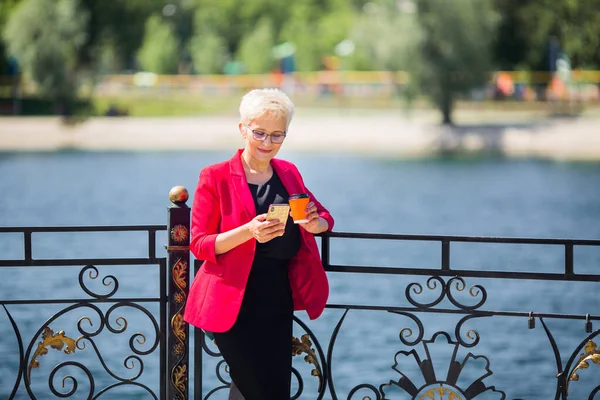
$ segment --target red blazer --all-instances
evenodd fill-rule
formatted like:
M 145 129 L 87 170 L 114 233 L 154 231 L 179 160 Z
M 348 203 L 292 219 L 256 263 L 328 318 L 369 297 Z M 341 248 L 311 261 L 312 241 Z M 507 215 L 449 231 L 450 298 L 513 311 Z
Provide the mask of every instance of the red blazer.
M 251 239 L 227 252 L 219 255 L 215 255 L 215 242 L 217 234 L 233 229 L 250 221 L 256 216 L 254 203 L 241 161 L 241 149 L 231 160 L 206 167 L 201 171 L 198 185 L 194 197 L 192 212 L 190 249 L 197 259 L 205 261 L 192 282 L 184 314 L 184 320 L 194 326 L 213 332 L 224 332 L 230 329 L 236 321 L 242 302 L 256 247 L 256 240 Z M 299 252 L 289 263 L 289 275 L 295 310 L 306 310 L 311 319 L 317 318 L 323 312 L 329 293 L 329 287 L 326 274 L 322 265 L 318 248 L 314 235 L 300 228 L 302 242 Z M 294 164 L 280 159 L 272 159 L 271 164 L 278 175 L 289 194 L 307 192 L 317 207 L 319 215 L 328 221 L 329 230 L 333 229 L 334 221 L 330 214 L 307 189 L 298 170 Z

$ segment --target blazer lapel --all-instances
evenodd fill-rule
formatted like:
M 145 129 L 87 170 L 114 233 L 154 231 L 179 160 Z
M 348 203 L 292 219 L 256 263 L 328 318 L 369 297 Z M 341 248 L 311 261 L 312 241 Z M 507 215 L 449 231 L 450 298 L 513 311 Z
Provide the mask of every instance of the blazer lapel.
M 303 191 L 302 186 L 299 179 L 290 170 L 287 165 L 281 162 L 277 159 L 272 159 L 271 162 L 272 167 L 279 177 L 282 183 L 289 195 L 299 193 Z
M 256 210 L 253 197 L 250 191 L 241 160 L 242 149 L 239 149 L 230 162 L 230 169 L 232 186 L 238 197 L 240 202 L 245 207 L 243 207 L 249 220 L 253 219 L 256 215 Z

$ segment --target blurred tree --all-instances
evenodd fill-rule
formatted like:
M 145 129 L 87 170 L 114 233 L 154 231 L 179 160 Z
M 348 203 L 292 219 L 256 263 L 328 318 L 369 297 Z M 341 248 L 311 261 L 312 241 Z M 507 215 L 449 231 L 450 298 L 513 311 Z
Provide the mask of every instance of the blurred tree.
M 82 5 L 88 12 L 90 17 L 87 29 L 88 34 L 86 42 L 80 52 L 79 63 L 93 69 L 100 66 L 101 72 L 119 72 L 125 69 L 135 69 L 135 56 L 142 43 L 146 22 L 151 15 L 162 11 L 168 0 L 138 0 L 116 1 L 80 0 Z
M 138 62 L 143 70 L 159 74 L 174 74 L 178 72 L 179 59 L 178 56 L 178 41 L 170 25 L 161 16 L 153 15 L 147 20 L 143 43 L 138 53 Z
M 54 101 L 59 108 L 61 113 L 68 113 L 77 95 L 78 81 L 77 56 L 86 39 L 86 26 L 88 19 L 88 15 L 80 6 L 77 0 L 23 0 L 13 12 L 4 30 L 4 37 L 8 46 L 8 51 L 17 58 L 23 71 L 36 85 L 39 96 Z
M 524 26 L 520 18 L 521 9 L 524 2 L 519 2 L 512 0 L 494 0 L 495 6 L 500 16 L 497 32 L 492 42 L 492 46 L 493 59 L 499 69 L 506 70 L 514 70 L 524 67 L 526 64 L 525 60 L 529 45 L 529 38 L 525 31 Z
M 315 71 L 321 68 L 321 58 L 325 55 L 331 55 L 336 44 L 346 38 L 356 15 L 356 7 L 361 6 L 369 0 L 296 0 L 289 2 L 278 0 L 192 0 L 196 8 L 195 29 L 208 28 L 225 39 L 230 54 L 240 55 L 240 47 L 248 35 L 255 34 L 259 23 L 264 20 L 270 21 L 273 40 L 273 44 L 292 42 L 296 48 L 295 58 L 297 70 L 304 71 Z
M 138 0 L 116 1 L 80 0 L 81 8 L 87 11 L 89 18 L 86 28 L 87 34 L 85 43 L 78 51 L 78 61 L 79 67 L 98 71 L 103 73 L 118 72 L 124 69 L 135 69 L 135 56 L 142 42 L 145 24 L 151 14 L 161 12 L 167 3 L 183 3 L 182 10 L 173 16 L 174 21 L 184 40 L 186 34 L 191 33 L 191 23 L 187 20 L 191 18 L 185 9 L 185 0 Z M 0 32 L 1 32 L 10 12 L 14 9 L 14 6 L 24 0 L 0 0 Z M 0 75 L 2 72 L 5 59 L 3 55 L 3 43 L 0 43 Z
M 194 69 L 197 73 L 204 74 L 218 74 L 223 73 L 224 67 L 230 58 L 225 40 L 215 32 L 208 27 L 204 27 L 197 30 L 189 45 L 189 51 Z
M 495 6 L 502 17 L 497 35 L 494 42 L 494 55 L 500 67 L 506 69 L 520 69 L 549 71 L 554 69 L 553 63 L 557 55 L 549 50 L 553 40 L 569 57 L 574 68 L 600 68 L 600 32 L 600 0 L 541 0 L 522 2 L 511 0 L 495 0 Z
M 8 20 L 11 13 L 16 6 L 22 0 L 3 0 L 0 4 L 0 28 L 4 28 L 4 27 Z
M 353 28 L 350 35 L 355 45 L 355 50 L 350 59 L 350 69 L 361 70 L 382 70 L 397 71 L 409 69 L 409 64 L 416 58 L 417 44 L 420 43 L 421 31 L 415 13 L 416 9 L 409 6 L 399 7 L 403 3 L 392 0 L 383 0 L 367 4 Z M 414 4 L 411 1 L 403 4 Z
M 21 0 L 4 0 L 0 2 L 0 33 L 3 32 L 5 26 L 8 20 L 11 13 L 15 7 Z M 6 74 L 8 71 L 7 56 L 7 50 L 4 41 L 0 40 L 0 75 Z
M 272 34 L 274 38 L 288 18 L 289 3 L 278 0 L 249 0 L 245 1 L 235 0 L 190 0 L 194 2 L 195 9 L 194 30 L 202 30 L 208 28 L 224 39 L 231 54 L 237 54 L 240 46 L 245 37 L 256 31 L 259 22 L 265 20 L 270 21 Z
M 351 28 L 357 17 L 356 9 L 347 0 L 330 0 L 319 2 L 308 0 L 299 0 L 291 3 L 289 19 L 284 25 L 279 35 L 280 42 L 288 42 L 293 43 L 296 49 L 295 54 L 296 70 L 301 71 L 315 71 L 323 68 L 323 58 L 334 54 L 335 45 L 348 38 Z
M 491 41 L 494 35 L 497 19 L 497 15 L 491 6 L 491 2 L 476 0 L 458 0 L 450 2 L 443 0 L 418 0 L 417 5 L 417 15 L 422 28 L 423 35 L 419 47 L 420 53 L 418 62 L 412 64 L 411 74 L 423 92 L 429 95 L 442 114 L 444 124 L 452 124 L 452 111 L 457 95 L 483 85 L 487 82 L 491 69 Z
M 242 39 L 237 55 L 237 60 L 244 63 L 246 73 L 253 74 L 267 73 L 272 69 L 274 61 L 273 60 L 272 49 L 274 45 L 272 22 L 267 18 L 263 18 L 256 26 L 253 32 Z
M 542 70 L 553 70 L 555 66 L 551 64 L 556 60 L 549 58 L 548 46 L 552 37 L 556 38 L 561 50 L 567 54 L 571 61 L 572 66 L 577 68 L 586 67 L 600 68 L 600 12 L 600 0 L 587 0 L 583 1 L 573 0 L 552 1 L 548 0 L 539 0 L 535 2 L 525 2 L 524 6 L 520 7 L 519 19 L 529 43 L 525 60 L 529 65 Z
M 294 44 L 295 50 L 294 58 L 296 70 L 304 72 L 309 71 L 315 71 L 321 69 L 318 28 L 315 21 L 318 21 L 318 10 L 310 0 L 299 0 L 290 4 L 290 14 L 289 19 L 283 27 L 279 35 L 280 42 L 289 42 Z
M 348 39 L 353 26 L 355 25 L 358 14 L 355 8 L 346 0 L 330 0 L 326 2 L 323 12 L 319 12 L 315 20 L 317 21 L 316 28 L 316 39 L 314 42 L 317 48 L 319 59 L 321 59 L 325 56 L 329 56 L 334 54 L 336 45 L 344 40 Z

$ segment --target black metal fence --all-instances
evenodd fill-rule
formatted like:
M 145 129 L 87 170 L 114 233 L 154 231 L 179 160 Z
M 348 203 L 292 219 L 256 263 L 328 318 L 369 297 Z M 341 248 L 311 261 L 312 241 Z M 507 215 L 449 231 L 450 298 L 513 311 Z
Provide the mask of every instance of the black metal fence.
M 474 350 L 481 342 L 480 332 L 464 327 L 473 321 L 497 317 L 523 320 L 522 330 L 542 328 L 555 372 L 543 385 L 551 385 L 554 399 L 595 399 L 600 392 L 600 349 L 593 340 L 600 332 L 592 326 L 598 320 L 600 265 L 592 266 L 592 272 L 578 273 L 575 263 L 575 248 L 600 248 L 600 240 L 540 239 L 376 234 L 334 232 L 320 235 L 322 258 L 329 275 L 403 277 L 411 281 L 399 288 L 406 306 L 362 304 L 328 304 L 327 311 L 339 313 L 326 338 L 316 333 L 313 325 L 296 318 L 295 332 L 302 331 L 290 344 L 295 360 L 293 374 L 293 398 L 320 399 L 465 399 L 509 398 L 512 382 L 501 382 L 503 387 L 488 384 L 497 351 L 485 356 Z M 18 235 L 22 239 L 23 258 L 0 260 L 0 270 L 26 271 L 30 290 L 0 294 L 3 316 L 0 320 L 0 399 L 47 398 L 209 399 L 226 398 L 230 382 L 226 365 L 215 346 L 198 330 L 194 328 L 191 342 L 189 328 L 182 318 L 190 281 L 189 234 L 190 217 L 185 188 L 178 187 L 171 192 L 168 225 L 83 227 L 0 227 L 0 234 Z M 363 345 L 374 349 L 385 345 L 369 337 L 340 350 L 338 346 L 349 315 L 355 312 L 379 312 L 404 318 L 397 333 L 400 348 L 389 363 L 398 379 L 390 379 L 384 374 L 358 382 L 338 384 L 340 364 L 351 356 L 348 351 Z M 489 308 L 487 282 L 526 282 L 529 286 L 541 282 L 585 282 L 593 285 L 590 302 L 584 302 L 583 310 L 568 307 L 569 313 L 538 312 L 530 310 L 496 310 Z M 451 249 L 462 243 L 539 245 L 562 249 L 565 263 L 561 271 L 539 272 L 455 268 L 452 264 Z M 142 232 L 149 251 L 145 257 L 97 258 L 35 258 L 33 254 L 38 234 Z M 331 245 L 352 246 L 346 240 L 436 243 L 440 248 L 437 268 L 385 267 L 374 265 L 337 265 L 331 261 Z M 562 341 L 556 340 L 549 321 L 569 321 L 579 325 L 581 334 Z M 57 287 L 49 296 L 41 297 L 45 273 L 60 269 L 65 277 L 53 278 Z M 463 383 L 469 362 L 477 360 L 485 362 L 484 374 L 472 376 L 467 386 Z M 434 346 L 440 342 L 450 349 L 447 363 L 441 369 L 436 365 Z M 426 316 L 445 316 L 457 317 L 457 323 L 437 325 L 428 330 Z M 158 256 L 157 233 L 167 236 L 166 256 Z M 592 388 L 583 397 L 572 395 L 574 384 Z M 142 271 L 127 272 L 133 266 L 143 266 Z M 79 292 L 80 296 L 62 296 L 63 293 Z M 37 320 L 29 315 L 44 315 L 45 320 Z M 352 378 L 361 377 L 361 371 L 355 371 Z M 263 346 L 268 356 L 268 344 L 251 344 Z M 26 307 L 35 308 L 36 312 L 23 311 Z M 412 368 L 405 367 L 407 360 L 413 364 Z M 202 262 L 195 260 L 195 271 Z

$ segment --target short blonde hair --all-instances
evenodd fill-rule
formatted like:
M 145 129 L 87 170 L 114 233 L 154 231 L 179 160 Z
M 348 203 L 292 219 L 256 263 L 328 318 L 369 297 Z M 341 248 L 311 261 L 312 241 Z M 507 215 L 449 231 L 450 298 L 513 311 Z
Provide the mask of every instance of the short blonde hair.
M 294 115 L 294 104 L 286 94 L 279 89 L 271 88 L 253 89 L 242 97 L 239 109 L 241 122 L 246 124 L 253 120 L 264 116 L 268 114 L 277 118 L 285 117 L 286 121 L 286 131 Z

